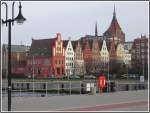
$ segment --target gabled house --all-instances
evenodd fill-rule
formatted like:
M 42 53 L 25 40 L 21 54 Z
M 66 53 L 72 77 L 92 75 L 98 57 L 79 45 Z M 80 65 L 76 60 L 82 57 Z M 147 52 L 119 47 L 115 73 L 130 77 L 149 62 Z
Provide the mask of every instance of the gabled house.
M 30 47 L 30 49 L 27 64 L 27 72 L 32 75 L 30 76 L 41 77 L 50 77 L 52 76 L 57 77 L 61 77 L 65 72 L 65 50 L 63 46 L 63 42 L 61 38 L 61 34 L 59 33 L 56 34 L 58 35 L 54 38 L 48 39 L 38 39 L 40 40 L 32 39 L 31 49 Z
M 91 50 L 92 48 L 92 72 L 94 73 L 100 71 L 100 50 L 99 46 L 100 48 L 99 44 L 100 44 L 98 39 L 96 37 L 93 41 L 92 46 Z
M 108 43 L 108 47 L 109 55 L 109 62 L 117 59 L 116 48 L 115 41 L 113 39 L 113 41 Z
M 76 75 L 82 76 L 86 73 L 84 61 L 83 52 L 81 43 L 78 39 L 77 41 L 72 41 L 72 43 L 74 51 L 75 56 L 74 59 L 74 64 L 75 68 L 74 73 Z
M 65 53 L 65 74 L 66 76 L 70 76 L 70 75 L 74 74 L 74 52 L 71 40 L 64 40 L 63 43 L 64 41 Z
M 125 63 L 124 59 L 125 61 L 124 57 L 125 55 L 125 51 L 124 46 L 122 43 L 118 43 L 120 44 L 117 44 L 116 52 L 117 56 L 117 61 L 121 63 Z
M 89 40 L 85 39 L 82 44 L 83 45 L 82 49 L 83 47 L 83 56 L 85 65 L 86 73 L 88 73 L 88 75 L 91 71 L 92 67 L 91 63 L 92 65 L 92 51 L 90 45 Z
M 101 57 L 100 55 L 101 59 L 101 63 L 103 64 L 107 64 L 109 61 L 109 52 L 107 47 L 106 42 L 107 41 L 103 40 L 102 45 L 100 52 Z

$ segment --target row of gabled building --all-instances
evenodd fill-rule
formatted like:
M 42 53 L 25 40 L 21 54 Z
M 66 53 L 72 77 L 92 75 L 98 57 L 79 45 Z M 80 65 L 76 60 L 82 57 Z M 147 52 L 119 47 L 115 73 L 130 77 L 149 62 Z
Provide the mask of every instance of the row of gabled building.
M 130 59 L 125 58 L 125 52 L 123 43 L 119 43 L 115 44 L 115 41 L 106 41 L 104 37 L 101 37 L 100 39 L 96 36 L 91 38 L 90 36 L 86 36 L 81 38 L 81 39 L 75 41 L 67 40 L 62 40 L 61 34 L 59 33 L 58 32 L 56 38 L 46 39 L 37 40 L 33 39 L 31 47 L 29 53 L 27 63 L 27 72 L 38 77 L 49 77 L 53 76 L 57 77 L 64 75 L 73 75 L 71 74 L 79 75 L 83 75 L 87 73 L 96 73 L 101 72 L 105 65 L 107 65 L 110 61 L 115 59 L 116 61 L 121 62 L 127 64 L 130 62 Z
M 25 75 L 29 75 L 39 77 L 59 77 L 73 75 L 71 74 L 78 75 L 83 75 L 93 73 L 100 73 L 105 70 L 107 70 L 108 66 L 111 61 L 116 61 L 114 62 L 125 64 L 129 66 L 131 65 L 131 61 L 136 64 L 136 60 L 141 60 L 141 58 L 145 58 L 145 63 L 147 59 L 148 42 L 146 36 L 145 37 L 141 36 L 141 39 L 135 39 L 134 44 L 133 42 L 129 43 L 125 42 L 125 35 L 120 26 L 117 20 L 116 16 L 115 7 L 112 20 L 110 25 L 106 31 L 104 32 L 102 36 L 98 36 L 97 23 L 96 23 L 95 27 L 95 35 L 87 35 L 78 39 L 79 40 L 63 40 L 60 33 L 57 33 L 56 37 L 54 38 L 42 39 L 32 39 L 32 43 L 28 52 L 25 52 L 24 57 L 25 55 L 25 60 L 21 60 L 25 61 L 24 72 Z M 15 52 L 16 56 L 16 57 L 13 58 L 21 61 L 20 59 L 22 59 L 22 57 L 18 57 L 23 53 L 17 52 Z M 16 65 L 19 67 L 15 68 L 17 66 L 11 66 L 14 68 L 15 72 L 19 72 L 18 69 L 20 70 L 19 65 Z M 3 54 L 3 58 L 6 58 L 7 55 Z M 4 51 L 8 49 L 5 49 L 4 48 L 3 53 L 8 53 Z M 2 66 L 6 68 L 3 70 L 7 70 L 7 66 Z M 4 59 L 2 64 L 6 64 Z M 143 54 L 139 56 L 139 52 Z M 21 70 L 23 70 L 22 67 Z
M 102 71 L 102 67 L 105 68 L 105 65 L 112 60 L 117 59 L 117 61 L 122 62 L 126 64 L 130 62 L 130 58 L 131 58 L 129 53 L 125 53 L 124 46 L 125 39 L 125 35 L 122 30 L 117 20 L 116 15 L 115 9 L 114 7 L 113 17 L 112 21 L 108 29 L 104 32 L 103 36 L 98 36 L 97 23 L 96 23 L 95 27 L 95 36 L 87 35 L 75 41 L 67 40 L 63 40 L 60 33 L 57 33 L 57 36 L 54 38 L 45 39 L 37 40 L 33 39 L 29 53 L 27 64 L 27 72 L 28 72 L 39 77 L 42 76 L 52 76 L 73 75 L 71 74 L 79 75 L 83 75 L 86 73 L 93 73 L 100 72 Z M 124 56 L 129 55 L 129 58 Z

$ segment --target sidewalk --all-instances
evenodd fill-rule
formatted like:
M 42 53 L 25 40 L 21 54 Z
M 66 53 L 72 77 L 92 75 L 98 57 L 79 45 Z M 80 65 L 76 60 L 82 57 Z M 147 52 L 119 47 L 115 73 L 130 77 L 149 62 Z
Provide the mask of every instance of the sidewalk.
M 91 95 L 79 95 L 61 96 L 42 97 L 13 97 L 12 100 L 12 111 L 54 111 L 59 110 L 61 111 L 66 110 L 66 111 L 73 108 L 82 108 L 107 105 L 112 105 L 120 103 L 132 103 L 136 104 L 136 103 L 133 102 L 141 102 L 145 103 L 140 105 L 142 106 L 140 106 L 137 104 L 137 107 L 135 104 L 132 108 L 131 106 L 122 107 L 114 109 L 105 109 L 105 111 L 110 110 L 124 110 L 126 111 L 131 110 L 133 111 L 146 110 L 147 112 L 148 108 L 147 102 L 148 100 L 148 91 L 146 90 L 140 90 L 138 91 L 124 91 L 112 93 L 106 93 Z M 7 97 L 3 97 L 2 102 L 2 109 L 3 111 L 7 110 Z M 96 110 L 100 110 L 102 109 L 98 109 Z

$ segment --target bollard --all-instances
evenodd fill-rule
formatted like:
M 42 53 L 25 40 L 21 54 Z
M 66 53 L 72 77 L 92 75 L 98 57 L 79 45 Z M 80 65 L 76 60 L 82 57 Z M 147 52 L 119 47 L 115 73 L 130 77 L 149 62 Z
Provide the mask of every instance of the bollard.
M 70 96 L 71 94 L 71 82 L 70 80 L 70 84 L 69 86 L 70 88 L 69 87 L 70 91 Z
M 96 87 L 91 87 L 91 93 L 92 95 L 96 94 Z
M 47 81 L 46 83 L 46 97 L 47 95 Z
M 24 86 L 22 82 L 21 87 L 21 89 L 25 89 L 22 87 Z
M 141 84 L 138 85 L 140 91 L 141 88 Z
M 80 82 L 80 95 L 81 93 L 81 80 Z
M 126 86 L 126 91 L 130 90 L 129 89 L 128 83 Z
M 82 82 L 81 87 L 81 94 L 84 94 L 84 86 Z
M 29 83 L 27 83 L 27 90 L 29 90 Z
M 115 83 L 113 82 L 111 82 L 110 87 L 110 92 L 114 92 L 115 90 Z
M 137 86 L 135 84 L 134 89 L 137 90 Z
M 14 83 L 12 83 L 12 90 L 14 90 Z
M 61 84 L 62 94 L 64 91 L 64 84 L 63 83 Z
M 57 91 L 58 95 L 59 95 L 59 89 L 60 91 L 59 84 L 58 82 L 58 91 L 57 89 L 58 93 Z
M 20 98 L 21 96 L 21 87 L 20 89 Z
M 46 86 L 44 82 L 43 87 L 43 89 L 46 89 Z

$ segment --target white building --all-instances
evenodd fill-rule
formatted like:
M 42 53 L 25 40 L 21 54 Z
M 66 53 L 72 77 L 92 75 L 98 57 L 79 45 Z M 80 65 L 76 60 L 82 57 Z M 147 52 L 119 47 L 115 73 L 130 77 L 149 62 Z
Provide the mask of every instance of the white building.
M 124 59 L 124 63 L 128 65 L 131 65 L 131 52 L 130 54 L 128 50 L 125 50 Z
M 120 43 L 117 45 L 117 51 L 116 49 L 117 56 L 117 60 L 120 62 L 124 62 L 124 56 L 125 54 L 124 45 Z
M 74 52 L 73 47 L 71 41 L 72 40 L 66 40 L 64 41 L 65 53 L 65 70 L 66 76 L 70 76 L 70 75 L 74 74 Z
M 102 47 L 100 51 L 101 58 L 100 56 L 101 60 L 101 62 L 104 63 L 108 63 L 109 61 L 109 52 L 107 47 L 106 42 L 107 41 L 103 40 Z
M 75 75 L 79 75 L 80 76 L 85 74 L 86 72 L 84 61 L 82 47 L 81 43 L 78 41 L 72 41 L 72 44 L 74 49 L 74 53 L 75 55 L 74 59 L 75 63 L 74 61 L 75 67 Z

